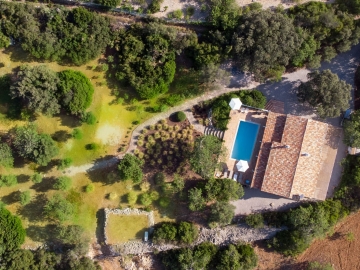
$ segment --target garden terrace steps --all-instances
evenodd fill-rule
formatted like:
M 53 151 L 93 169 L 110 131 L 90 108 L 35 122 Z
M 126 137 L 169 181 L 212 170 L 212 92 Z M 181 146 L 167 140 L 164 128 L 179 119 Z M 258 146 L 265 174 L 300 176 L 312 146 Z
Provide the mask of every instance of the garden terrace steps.
M 212 126 L 209 126 L 205 127 L 205 129 L 204 134 L 207 135 L 211 135 L 215 136 L 221 140 L 223 139 L 224 135 L 224 131 L 222 130 L 216 129 L 216 128 Z

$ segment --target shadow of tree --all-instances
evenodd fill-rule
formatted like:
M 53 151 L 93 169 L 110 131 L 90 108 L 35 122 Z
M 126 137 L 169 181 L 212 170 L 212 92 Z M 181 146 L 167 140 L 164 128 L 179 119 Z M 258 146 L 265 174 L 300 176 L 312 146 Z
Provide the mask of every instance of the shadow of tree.
M 21 183 L 25 183 L 29 181 L 30 177 L 29 175 L 21 174 L 17 176 L 17 180 L 19 184 Z
M 105 234 L 104 230 L 105 218 L 105 214 L 104 209 L 99 209 L 96 214 L 97 221 L 96 234 L 97 241 L 98 243 L 101 247 L 101 252 L 106 256 L 111 255 L 112 253 L 110 249 L 111 248 L 106 245 L 105 244 Z
M 47 178 L 43 178 L 43 180 L 39 183 L 34 184 L 34 185 L 30 187 L 38 192 L 46 192 L 52 189 L 53 189 L 53 185 L 55 184 L 56 180 L 56 178 L 54 177 L 45 177 Z
M 1 200 L 3 202 L 8 205 L 15 203 L 19 201 L 21 192 L 19 191 L 15 191 L 7 195 L 2 197 Z
M 87 175 L 92 182 L 101 182 L 105 185 L 110 185 L 120 181 L 119 175 L 117 171 L 117 166 L 119 162 L 119 159 L 113 156 L 109 155 L 102 157 L 95 159 L 93 167 L 91 168 L 87 171 Z
M 62 114 L 58 114 L 60 115 L 56 115 L 59 117 L 61 121 L 61 125 L 66 126 L 70 128 L 75 128 L 81 126 L 82 123 L 81 123 L 80 119 L 74 116 Z
M 34 241 L 46 243 L 54 241 L 56 233 L 57 226 L 53 224 L 49 224 L 45 226 L 41 226 L 31 225 L 27 228 L 26 229 L 26 235 Z
M 37 168 L 37 172 L 41 173 L 45 173 L 49 171 L 54 167 L 58 165 L 59 161 L 57 160 L 52 160 L 45 166 L 40 166 Z
M 18 209 L 17 213 L 22 216 L 27 218 L 30 222 L 41 221 L 45 218 L 43 212 L 44 206 L 46 205 L 47 199 L 46 195 L 44 194 L 39 194 L 31 200 L 30 203 Z
M 53 139 L 54 140 L 58 142 L 65 142 L 72 137 L 71 134 L 70 134 L 65 130 L 61 130 L 57 131 L 53 134 L 51 136 Z

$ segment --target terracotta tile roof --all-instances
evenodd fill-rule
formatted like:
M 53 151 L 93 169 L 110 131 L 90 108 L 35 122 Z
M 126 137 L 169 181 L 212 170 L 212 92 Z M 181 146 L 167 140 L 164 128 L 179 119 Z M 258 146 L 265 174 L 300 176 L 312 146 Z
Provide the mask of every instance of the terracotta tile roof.
M 261 190 L 267 192 L 286 197 L 290 197 L 294 177 L 302 144 L 307 123 L 307 119 L 295 116 L 287 115 L 286 121 L 281 141 L 281 143 L 273 142 L 271 148 L 267 166 L 263 180 Z M 284 148 L 285 144 L 289 146 L 289 148 Z
M 256 168 L 253 177 L 252 181 L 251 186 L 256 188 L 261 189 L 262 184 L 267 165 L 271 147 L 272 141 L 280 142 L 282 137 L 286 119 L 286 115 L 275 113 L 269 112 L 267 118 L 266 125 L 263 136 L 258 157 L 255 168 Z
M 326 139 L 328 130 L 328 126 L 327 124 L 309 119 L 307 123 L 306 130 L 304 136 L 300 154 L 294 178 L 291 192 L 290 197 L 293 195 L 299 195 L 303 194 L 305 197 L 314 198 L 317 185 L 317 181 L 323 164 L 323 156 L 327 153 L 323 153 L 324 145 L 326 143 Z

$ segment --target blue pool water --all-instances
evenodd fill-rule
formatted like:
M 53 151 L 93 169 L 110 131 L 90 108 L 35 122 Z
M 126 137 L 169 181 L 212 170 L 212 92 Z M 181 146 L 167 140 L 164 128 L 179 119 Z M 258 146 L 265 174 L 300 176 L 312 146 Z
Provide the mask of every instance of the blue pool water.
M 250 161 L 252 156 L 255 144 L 259 129 L 259 125 L 255 123 L 244 121 L 240 121 L 237 132 L 234 144 L 231 155 L 231 158 L 237 160 L 241 160 Z

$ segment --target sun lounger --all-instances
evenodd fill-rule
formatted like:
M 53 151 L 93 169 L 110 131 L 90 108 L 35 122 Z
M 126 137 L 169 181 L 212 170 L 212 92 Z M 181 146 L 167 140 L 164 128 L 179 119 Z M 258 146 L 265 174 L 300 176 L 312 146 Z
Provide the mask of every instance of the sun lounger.
M 234 173 L 233 178 L 232 179 L 237 182 L 238 174 L 239 173 Z

